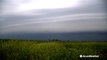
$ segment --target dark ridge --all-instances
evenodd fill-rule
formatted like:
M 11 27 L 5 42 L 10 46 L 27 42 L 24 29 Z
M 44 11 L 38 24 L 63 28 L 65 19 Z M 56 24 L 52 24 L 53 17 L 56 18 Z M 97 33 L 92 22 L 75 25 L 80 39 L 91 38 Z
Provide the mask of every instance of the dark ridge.
M 78 41 L 107 41 L 107 32 L 72 32 L 68 33 L 15 33 L 1 34 L 0 37 L 2 39 L 18 39 L 21 40 L 19 39 L 26 40 L 51 40 L 56 39 L 61 40 L 65 40 Z

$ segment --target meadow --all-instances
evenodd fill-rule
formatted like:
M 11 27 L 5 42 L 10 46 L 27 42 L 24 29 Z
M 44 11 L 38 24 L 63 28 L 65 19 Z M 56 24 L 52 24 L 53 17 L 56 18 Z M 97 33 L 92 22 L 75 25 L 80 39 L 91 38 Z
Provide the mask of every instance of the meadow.
M 52 40 L 51 42 L 51 40 L 47 41 L 31 40 L 23 40 L 7 39 L 1 39 L 0 42 L 0 60 L 107 60 L 107 42 L 100 42 L 84 41 L 59 41 L 55 40 L 57 41 Z M 99 57 L 85 58 L 80 58 L 80 55 L 99 55 Z

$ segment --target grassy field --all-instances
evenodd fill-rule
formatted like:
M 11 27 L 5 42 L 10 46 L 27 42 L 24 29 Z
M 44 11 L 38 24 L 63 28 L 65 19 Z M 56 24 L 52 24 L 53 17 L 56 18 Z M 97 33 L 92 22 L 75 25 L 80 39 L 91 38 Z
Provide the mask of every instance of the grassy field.
M 0 60 L 107 60 L 107 42 L 80 42 L 64 41 L 39 41 L 23 40 L 2 40 L 1 38 L 0 43 Z M 81 55 L 99 55 L 99 57 L 98 58 L 92 57 L 94 58 L 82 58 L 78 57 Z

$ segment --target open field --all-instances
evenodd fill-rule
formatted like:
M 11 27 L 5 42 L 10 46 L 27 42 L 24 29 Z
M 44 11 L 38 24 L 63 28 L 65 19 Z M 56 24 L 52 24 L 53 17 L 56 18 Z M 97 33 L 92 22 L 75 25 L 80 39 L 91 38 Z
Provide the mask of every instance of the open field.
M 34 40 L 36 41 L 28 40 L 2 40 L 1 38 L 0 43 L 0 60 L 107 60 L 107 42 L 85 42 L 85 41 L 83 42 L 79 41 L 81 42 L 77 41 L 79 42 L 65 41 L 38 41 Z M 78 57 L 81 55 L 99 55 L 99 57 L 98 58 L 92 57 L 94 58 L 82 58 Z

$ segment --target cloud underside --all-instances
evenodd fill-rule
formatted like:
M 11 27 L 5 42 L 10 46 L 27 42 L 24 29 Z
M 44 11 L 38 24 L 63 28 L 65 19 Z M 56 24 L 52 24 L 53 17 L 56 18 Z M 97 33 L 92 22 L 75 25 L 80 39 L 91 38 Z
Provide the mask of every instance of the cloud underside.
M 101 17 L 102 16 L 98 17 L 100 16 L 95 17 L 97 16 L 94 17 L 93 15 L 93 17 L 88 15 L 86 18 L 86 16 L 81 18 L 81 17 L 72 18 L 71 19 L 72 15 L 69 19 L 67 15 L 67 18 L 62 18 L 64 17 L 60 18 L 62 17 L 51 18 L 47 18 L 46 21 L 41 21 L 43 20 L 40 21 L 33 20 L 31 21 L 22 21 L 18 23 L 15 23 L 15 22 L 12 24 L 6 23 L 10 25 L 3 25 L 2 28 L 2 32 L 6 33 L 7 31 L 7 33 L 10 32 L 71 32 L 86 31 L 106 31 L 107 30 L 106 25 L 107 25 L 107 21 L 105 19 L 107 18 L 103 16 Z M 46 19 L 42 19 L 44 20 Z
M 18 3 L 14 1 L 12 0 L 8 0 L 10 1 L 5 0 L 3 3 L 2 1 L 2 13 L 0 15 L 0 31 L 1 29 L 0 33 L 21 32 L 69 32 L 86 31 L 106 31 L 107 29 L 106 27 L 107 23 L 107 19 L 106 21 L 107 17 L 106 17 L 107 15 L 105 9 L 106 9 L 101 2 L 102 1 L 97 0 L 91 1 L 89 0 L 81 0 L 81 6 L 75 7 L 71 8 L 73 7 L 66 8 L 56 9 L 34 9 L 26 11 L 21 11 L 17 10 L 17 4 L 19 5 L 19 4 L 23 2 L 18 2 Z M 82 3 L 82 1 L 86 2 L 84 3 Z M 16 5 L 14 5 L 15 3 L 16 3 Z M 9 2 L 11 1 L 11 3 Z M 26 3 L 25 1 L 24 3 Z

